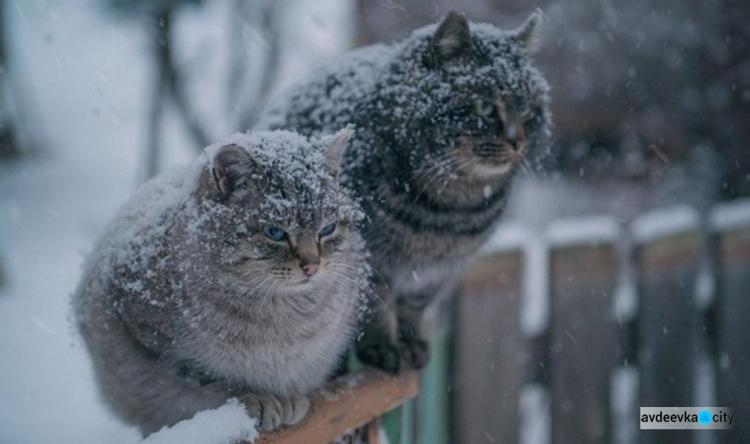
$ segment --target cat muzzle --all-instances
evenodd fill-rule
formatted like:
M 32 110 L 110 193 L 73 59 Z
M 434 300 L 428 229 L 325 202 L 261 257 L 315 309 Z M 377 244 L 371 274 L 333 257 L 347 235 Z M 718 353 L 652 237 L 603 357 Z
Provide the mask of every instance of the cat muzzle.
M 305 264 L 301 267 L 304 274 L 308 277 L 310 277 L 316 273 L 319 267 L 319 264 L 315 263 L 307 263 L 309 264 Z

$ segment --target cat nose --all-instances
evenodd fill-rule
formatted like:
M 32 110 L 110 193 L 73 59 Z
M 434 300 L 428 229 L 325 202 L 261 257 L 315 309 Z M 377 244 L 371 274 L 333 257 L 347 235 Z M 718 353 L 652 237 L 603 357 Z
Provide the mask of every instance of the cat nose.
M 521 128 L 516 124 L 509 124 L 505 129 L 505 138 L 508 143 L 512 146 L 515 151 L 517 151 L 521 149 L 525 141 L 525 135 L 522 128 Z
M 309 263 L 304 265 L 303 264 L 302 269 L 304 274 L 309 277 L 315 274 L 319 268 L 319 264 L 315 263 Z
M 505 129 L 505 137 L 508 142 L 516 149 L 518 142 L 518 135 L 517 126 L 514 124 L 509 124 Z

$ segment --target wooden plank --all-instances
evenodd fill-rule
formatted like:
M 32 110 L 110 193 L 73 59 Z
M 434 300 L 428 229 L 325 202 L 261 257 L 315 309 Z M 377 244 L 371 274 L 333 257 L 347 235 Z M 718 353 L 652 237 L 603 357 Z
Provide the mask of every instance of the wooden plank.
M 550 385 L 552 404 L 552 443 L 610 443 L 611 426 L 610 411 L 610 376 L 618 361 L 617 356 L 619 336 L 612 314 L 614 294 L 617 284 L 618 269 L 616 249 L 610 242 L 593 245 L 574 245 L 552 249 L 550 259 L 552 316 L 550 330 Z
M 719 234 L 718 242 L 719 256 L 719 293 L 717 313 L 718 361 L 718 405 L 734 408 L 735 420 L 732 430 L 717 433 L 718 443 L 738 443 L 750 441 L 750 395 L 750 225 L 745 228 L 729 230 Z
M 389 376 L 373 370 L 363 370 L 363 371 L 341 377 L 328 386 L 313 395 L 310 412 L 304 421 L 294 426 L 261 436 L 254 444 L 291 444 L 295 443 L 316 444 L 326 444 L 333 441 L 338 437 L 352 430 L 359 428 L 416 396 L 418 392 L 419 380 L 417 372 L 407 372 L 397 377 Z
M 455 336 L 453 379 L 453 414 L 452 441 L 459 443 L 518 443 L 519 421 L 519 397 L 521 389 L 526 381 L 530 365 L 527 345 L 520 333 L 519 318 L 521 295 L 522 255 L 520 251 L 510 251 L 486 257 L 478 261 L 469 271 L 463 282 L 457 305 Z
M 701 238 L 697 230 L 690 229 L 681 233 L 673 232 L 639 246 L 637 254 L 640 294 L 638 327 L 640 376 L 640 406 L 693 406 L 696 400 L 695 369 L 699 364 L 700 356 L 710 353 L 703 338 L 701 317 L 695 303 L 695 277 L 698 273 Z M 639 429 L 639 442 L 647 443 L 680 444 L 695 442 L 696 435 L 689 430 L 645 431 Z

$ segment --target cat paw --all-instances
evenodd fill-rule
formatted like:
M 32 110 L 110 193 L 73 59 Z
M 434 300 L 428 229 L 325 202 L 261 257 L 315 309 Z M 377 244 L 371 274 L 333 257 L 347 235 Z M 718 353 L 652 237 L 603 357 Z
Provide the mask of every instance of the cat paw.
M 306 414 L 309 408 L 309 399 L 303 396 L 291 397 L 281 397 L 274 395 L 263 395 L 249 394 L 241 399 L 247 409 L 249 416 L 258 419 L 258 427 L 260 431 L 265 432 L 271 431 L 276 429 L 283 425 L 290 425 L 295 424 L 301 420 Z
M 309 398 L 303 395 L 293 397 L 282 400 L 284 414 L 283 415 L 282 421 L 284 425 L 294 425 L 301 421 L 306 415 L 309 410 L 310 404 Z
M 429 344 L 424 340 L 417 338 L 410 338 L 406 339 L 401 339 L 399 342 L 400 355 L 405 365 L 412 369 L 419 370 L 423 368 L 429 361 Z
M 371 344 L 361 345 L 357 347 L 357 357 L 363 364 L 368 365 L 392 374 L 399 374 L 403 369 L 402 364 L 401 354 L 397 345 L 386 343 L 380 344 Z

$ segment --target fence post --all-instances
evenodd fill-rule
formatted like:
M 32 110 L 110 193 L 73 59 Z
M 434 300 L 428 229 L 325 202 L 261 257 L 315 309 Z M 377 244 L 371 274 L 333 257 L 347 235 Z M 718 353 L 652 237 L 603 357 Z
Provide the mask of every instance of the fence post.
M 718 346 L 718 404 L 722 407 L 730 407 L 734 409 L 735 419 L 733 429 L 717 435 L 722 443 L 737 443 L 746 442 L 750 437 L 750 332 L 749 328 L 750 320 L 750 199 L 738 202 L 732 202 L 715 207 L 711 215 L 711 228 L 717 239 L 718 267 L 718 297 L 716 311 L 716 330 Z
M 700 363 L 700 353 L 707 353 L 702 335 L 701 317 L 695 301 L 695 278 L 699 271 L 701 246 L 700 219 L 696 210 L 688 207 L 676 207 L 645 214 L 634 221 L 632 228 L 637 253 L 640 299 L 639 303 L 638 334 L 640 377 L 640 406 L 694 406 L 696 399 L 695 370 Z M 695 436 L 691 430 L 646 430 L 639 433 L 639 443 L 677 444 L 694 443 Z
M 612 309 L 618 281 L 618 256 L 616 245 L 621 232 L 619 225 L 611 216 L 591 216 L 583 218 L 557 221 L 550 226 L 547 236 L 550 247 L 550 290 L 551 294 L 550 359 L 550 381 L 552 405 L 552 443 L 609 443 L 611 434 L 610 405 L 610 379 L 617 362 L 619 337 Z
M 502 230 L 506 233 L 511 232 L 511 245 L 499 245 L 496 238 L 490 244 L 484 255 L 471 266 L 464 279 L 456 303 L 452 379 L 452 443 L 519 443 L 519 420 L 518 402 L 530 365 L 527 343 L 522 336 L 519 321 L 522 294 L 523 256 L 521 249 L 526 234 L 511 230 Z

